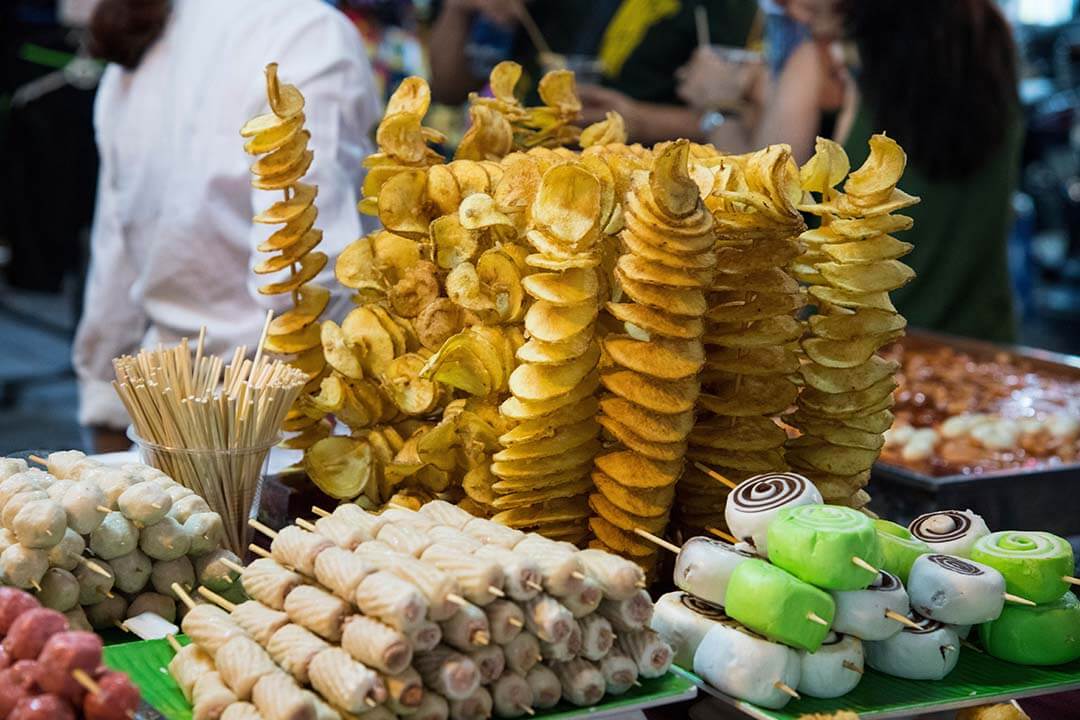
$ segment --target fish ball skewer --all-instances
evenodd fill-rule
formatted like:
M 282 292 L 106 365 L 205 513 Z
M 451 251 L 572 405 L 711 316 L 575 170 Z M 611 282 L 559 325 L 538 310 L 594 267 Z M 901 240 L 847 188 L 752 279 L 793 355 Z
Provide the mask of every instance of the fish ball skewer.
M 88 535 L 101 524 L 109 509 L 109 499 L 96 482 L 89 480 L 82 480 L 74 484 L 57 499 L 66 514 L 66 524 L 81 535 Z

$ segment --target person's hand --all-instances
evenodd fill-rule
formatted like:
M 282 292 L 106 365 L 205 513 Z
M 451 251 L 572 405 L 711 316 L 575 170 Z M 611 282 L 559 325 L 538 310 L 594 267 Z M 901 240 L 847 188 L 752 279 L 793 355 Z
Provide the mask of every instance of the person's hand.
M 478 13 L 482 15 L 489 20 L 503 27 L 512 27 L 517 24 L 522 0 L 447 0 L 446 10 L 472 15 Z
M 708 47 L 698 47 L 689 62 L 674 72 L 678 83 L 676 91 L 679 97 L 690 106 L 699 109 L 729 109 L 739 106 L 746 97 L 750 88 L 763 70 L 761 62 L 733 62 L 722 57 Z
M 612 111 L 618 112 L 623 118 L 629 137 L 634 135 L 633 128 L 637 120 L 636 101 L 632 98 L 616 90 L 598 85 L 588 84 L 577 85 L 577 92 L 582 104 L 581 119 L 581 124 L 585 126 L 604 120 L 607 112 Z

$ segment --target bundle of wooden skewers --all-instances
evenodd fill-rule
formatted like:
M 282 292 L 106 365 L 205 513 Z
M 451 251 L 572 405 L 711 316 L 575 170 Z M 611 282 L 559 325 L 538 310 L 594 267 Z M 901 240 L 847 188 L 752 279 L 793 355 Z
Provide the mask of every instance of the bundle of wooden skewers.
M 270 447 L 277 442 L 284 417 L 304 387 L 306 374 L 286 363 L 262 357 L 262 342 L 253 360 L 246 359 L 247 347 L 237 347 L 228 365 L 222 358 L 204 356 L 205 330 L 193 352 L 186 338 L 173 348 L 144 349 L 134 356 L 124 356 L 113 360 L 116 377 L 113 385 L 130 415 L 145 460 L 204 498 L 225 521 L 227 545 L 239 554 L 246 545 L 248 515 L 257 494 L 263 465 Z

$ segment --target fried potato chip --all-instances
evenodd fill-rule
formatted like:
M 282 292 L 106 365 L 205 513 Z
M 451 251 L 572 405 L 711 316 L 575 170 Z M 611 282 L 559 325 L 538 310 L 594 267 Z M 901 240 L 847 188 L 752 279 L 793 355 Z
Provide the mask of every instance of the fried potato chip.
M 266 351 L 278 354 L 289 355 L 299 353 L 320 345 L 320 329 L 318 323 L 313 323 L 296 332 L 277 335 L 268 335 L 264 347 Z
M 545 439 L 553 437 L 565 426 L 574 425 L 583 421 L 591 419 L 597 414 L 599 406 L 598 400 L 594 398 L 587 398 L 583 401 L 573 405 L 564 407 L 549 415 L 520 423 L 499 437 L 499 442 L 502 446 L 507 447 L 520 443 Z
M 602 472 L 594 472 L 591 477 L 596 487 L 613 505 L 638 516 L 655 517 L 665 516 L 670 511 L 674 497 L 674 483 L 654 488 L 629 487 L 620 484 Z
M 891 427 L 894 420 L 894 414 L 887 409 L 883 409 L 872 413 L 868 413 L 857 417 L 851 417 L 839 418 L 838 421 L 848 427 L 861 430 L 865 432 L 871 432 L 882 433 Z
M 456 179 L 447 165 L 436 164 L 427 168 L 427 191 L 428 197 L 442 215 L 456 215 L 462 196 Z
M 262 190 L 283 190 L 295 184 L 307 173 L 313 160 L 313 151 L 305 150 L 296 161 L 285 167 L 279 173 L 256 176 L 251 183 L 252 187 Z
M 592 460 L 590 459 L 580 464 L 570 468 L 545 475 L 525 475 L 518 477 L 499 479 L 492 486 L 496 493 L 503 494 L 525 492 L 579 481 L 582 477 L 588 477 L 592 469 Z
M 415 353 L 409 353 L 396 358 L 389 363 L 383 379 L 384 389 L 393 403 L 401 412 L 411 415 L 425 415 L 435 410 L 440 398 L 439 388 L 434 382 L 420 377 L 420 373 L 425 363 L 425 358 Z
M 807 356 L 816 363 L 831 368 L 853 368 L 867 362 L 878 349 L 902 336 L 902 330 L 891 333 L 860 337 L 843 340 L 834 340 L 819 338 L 810 338 L 802 341 L 802 347 Z
M 305 454 L 303 464 L 308 475 L 318 488 L 331 497 L 342 500 L 354 498 L 362 493 L 366 485 L 372 480 L 373 470 L 370 446 L 366 442 L 347 437 L 331 436 L 312 445 Z
M 266 91 L 271 109 L 279 118 L 290 118 L 302 112 L 304 105 L 304 97 L 294 85 L 280 83 L 277 75 L 278 63 L 270 63 L 265 67 Z
M 772 347 L 789 343 L 800 338 L 803 334 L 803 325 L 792 316 L 781 315 L 752 322 L 745 325 L 741 323 L 717 324 L 710 326 L 710 331 L 704 336 L 704 342 L 711 346 L 731 348 L 747 348 Z
M 403 162 L 412 165 L 420 164 L 424 157 L 427 148 L 421 125 L 421 116 L 409 113 L 386 114 L 378 126 L 376 133 L 376 141 L 380 149 Z
M 782 447 L 787 438 L 787 433 L 770 418 L 758 416 L 726 417 L 721 419 L 697 423 L 688 437 L 690 443 L 702 447 L 747 452 L 771 450 Z
M 272 234 L 256 248 L 261 252 L 272 252 L 278 250 L 285 250 L 293 247 L 305 240 L 307 236 L 313 232 L 312 228 L 318 213 L 313 204 L 282 228 Z M 321 230 L 318 237 L 321 238 Z
M 500 405 L 500 410 L 503 415 L 511 420 L 521 421 L 534 419 L 551 414 L 562 408 L 579 402 L 586 398 L 590 397 L 599 385 L 599 372 L 594 372 L 564 396 L 542 401 L 528 401 L 510 397 Z
M 619 258 L 617 266 L 621 273 L 632 280 L 649 284 L 680 288 L 704 288 L 709 287 L 712 276 L 711 270 L 697 270 L 686 268 L 673 269 L 631 254 L 624 254 Z
M 887 378 L 892 377 L 899 368 L 899 363 L 873 354 L 866 362 L 853 367 L 837 368 L 826 367 L 815 363 L 804 364 L 800 369 L 800 373 L 806 385 L 825 393 L 846 393 L 865 389 Z
M 563 523 L 587 517 L 589 513 L 587 498 L 583 496 L 573 498 L 559 499 L 547 501 L 536 505 L 504 511 L 496 514 L 492 517 L 493 521 L 515 528 L 524 528 L 537 526 L 545 524 Z
M 529 254 L 526 258 L 526 264 L 530 267 L 553 271 L 564 271 L 574 269 L 587 269 L 597 267 L 601 261 L 600 255 L 593 252 L 588 252 L 561 258 L 553 257 L 539 253 Z
M 787 237 L 761 239 L 746 247 L 721 247 L 716 250 L 716 264 L 718 272 L 744 272 L 765 270 L 771 267 L 785 267 L 802 252 L 803 246 Z
M 250 168 L 251 173 L 259 177 L 272 176 L 289 173 L 294 166 L 301 162 L 311 137 L 310 131 L 303 130 L 293 135 L 290 140 L 277 149 L 259 158 Z
M 685 217 L 694 211 L 700 203 L 698 187 L 689 174 L 688 164 L 689 158 L 689 141 L 679 140 L 671 143 L 655 157 L 649 180 L 649 184 L 654 200 L 666 213 L 675 217 Z
M 245 151 L 254 155 L 272 152 L 287 143 L 301 131 L 306 117 L 302 112 L 284 119 L 272 112 L 254 117 L 243 125 L 240 131 L 241 136 L 251 138 L 244 146 Z
M 707 309 L 704 293 L 699 289 L 674 288 L 635 281 L 628 277 L 618 266 L 615 271 L 615 277 L 624 292 L 637 303 L 678 315 L 701 317 Z
M 280 254 L 269 258 L 255 265 L 252 271 L 256 274 L 269 274 L 278 272 L 299 262 L 301 258 L 311 252 L 315 247 L 321 243 L 323 232 L 318 229 L 314 229 L 301 236 L 300 241 L 282 250 Z
M 331 320 L 327 320 L 322 323 L 320 333 L 322 350 L 327 362 L 338 372 L 347 377 L 358 379 L 363 378 L 363 368 L 361 362 L 363 347 L 359 351 L 350 344 L 339 326 Z
M 597 455 L 594 461 L 596 468 L 621 485 L 638 488 L 658 488 L 674 484 L 681 473 L 683 465 L 682 461 L 659 461 L 650 459 L 633 452 L 624 450 Z
M 544 173 L 535 199 L 532 206 L 532 214 L 534 221 L 545 227 L 560 241 L 574 245 L 580 244 L 599 224 L 601 209 L 601 184 L 594 175 L 579 165 L 565 164 L 553 167 Z
M 605 414 L 599 417 L 599 422 L 611 437 L 631 450 L 651 459 L 663 461 L 677 461 L 685 455 L 687 448 L 686 442 L 682 440 L 667 442 L 660 442 L 649 440 L 636 433 L 627 425 Z
M 903 330 L 906 326 L 906 320 L 900 315 L 886 311 L 873 309 L 859 309 L 850 314 L 815 315 L 809 319 L 811 330 L 818 337 L 835 340 L 846 340 L 871 335 L 879 335 L 888 334 Z
M 406 271 L 402 278 L 390 288 L 387 298 L 393 311 L 402 318 L 415 318 L 438 297 L 440 291 L 436 267 L 427 261 L 420 261 Z
M 698 401 L 700 406 L 716 414 L 739 417 L 770 415 L 782 412 L 793 404 L 798 393 L 798 387 L 787 378 L 770 375 L 749 375 L 732 378 L 721 382 L 709 382 L 710 393 L 702 392 Z
M 757 292 L 750 295 L 736 291 L 725 291 L 713 295 L 710 299 L 710 307 L 704 317 L 718 323 L 741 323 L 759 321 L 778 316 L 790 316 L 805 304 L 805 296 L 800 293 Z
M 686 457 L 690 460 L 721 467 L 733 469 L 745 473 L 762 473 L 774 471 L 778 468 L 784 468 L 784 455 L 780 450 L 752 451 L 745 452 L 739 451 L 711 448 L 695 445 L 690 445 Z
M 822 250 L 831 258 L 840 263 L 861 264 L 887 260 L 894 260 L 908 254 L 914 248 L 912 244 L 898 240 L 890 235 L 881 235 L 858 241 L 827 244 L 822 246 Z
M 624 367 L 646 375 L 664 380 L 679 380 L 694 376 L 704 364 L 704 352 L 700 342 L 666 339 L 657 339 L 647 342 L 638 341 L 627 336 L 613 335 L 604 339 L 603 343 L 605 352 L 618 364 Z
M 884 260 L 865 264 L 853 264 L 829 262 L 818 264 L 817 269 L 832 285 L 840 289 L 855 293 L 866 293 L 890 291 L 902 287 L 914 279 L 915 273 L 910 267 L 896 260 Z
M 565 70 L 555 70 L 545 74 L 540 80 L 537 90 L 541 100 L 546 105 L 557 110 L 560 114 L 572 119 L 581 111 L 581 103 L 577 96 L 574 75 L 573 71 Z
M 537 504 L 561 499 L 574 498 L 585 494 L 592 490 L 592 480 L 586 476 L 571 482 L 532 490 L 499 495 L 491 503 L 496 510 L 509 510 L 517 508 L 526 508 Z
M 425 208 L 427 176 L 424 170 L 412 169 L 400 172 L 387 179 L 379 191 L 378 202 L 379 219 L 387 230 L 395 233 L 418 236 L 425 235 L 428 230 L 429 222 Z
M 517 103 L 514 90 L 522 75 L 522 66 L 512 61 L 502 61 L 495 65 L 489 76 L 489 86 L 495 98 L 505 103 L 513 104 Z
M 490 178 L 480 163 L 473 160 L 456 160 L 447 165 L 457 182 L 462 200 L 475 193 L 488 193 Z
M 716 273 L 713 280 L 712 289 L 720 291 L 753 291 L 760 290 L 765 292 L 794 294 L 799 291 L 798 283 L 779 267 L 766 270 L 753 271 L 744 273 Z
M 493 455 L 492 459 L 497 462 L 546 457 L 563 453 L 595 439 L 599 432 L 599 425 L 593 418 L 589 418 L 572 425 L 566 425 L 560 428 L 558 433 L 553 436 L 514 444 L 501 450 Z
M 361 364 L 365 372 L 377 378 L 381 376 L 395 356 L 395 349 L 393 339 L 369 307 L 357 307 L 348 314 L 341 325 L 341 329 L 348 343 L 363 349 Z
M 514 322 L 520 318 L 523 308 L 525 297 L 521 281 L 521 274 L 513 257 L 501 248 L 492 248 L 481 255 L 477 265 L 477 273 L 482 287 L 487 288 L 494 305 L 494 310 L 500 322 Z M 481 197 L 479 194 L 470 197 Z
M 624 144 L 628 138 L 624 120 L 618 112 L 608 111 L 605 115 L 605 119 L 592 124 L 583 129 L 580 139 L 581 148 L 588 148 L 594 146 L 600 146 L 612 144 Z
M 815 153 L 800 170 L 800 181 L 803 188 L 811 192 L 826 193 L 840 183 L 848 173 L 850 169 L 850 162 L 846 153 L 841 145 L 829 139 L 817 137 L 815 141 Z
M 593 343 L 593 331 L 592 327 L 586 327 L 583 331 L 560 342 L 554 343 L 546 342 L 533 338 L 516 349 L 516 358 L 522 362 L 540 365 L 562 364 L 571 361 L 587 352 Z
M 561 306 L 542 301 L 536 301 L 525 314 L 525 329 L 531 336 L 545 342 L 561 342 L 581 333 L 595 321 L 598 313 L 598 306 L 591 301 L 569 306 Z
M 608 303 L 606 307 L 609 313 L 618 320 L 635 325 L 650 333 L 673 338 L 680 338 L 689 340 L 701 337 L 704 331 L 704 325 L 699 318 L 676 315 L 671 314 L 661 310 L 634 303 Z
M 557 455 L 519 460 L 497 461 L 492 463 L 492 472 L 501 478 L 508 478 L 547 475 L 583 464 L 596 455 L 600 448 L 600 444 L 594 440 L 590 440 L 584 443 Z
M 709 348 L 706 366 L 706 373 L 726 373 L 740 375 L 790 375 L 799 369 L 798 354 L 790 347 L 782 347 L 742 349 Z
M 699 386 L 695 376 L 677 380 L 662 380 L 629 370 L 613 368 L 604 370 L 601 375 L 601 381 L 606 388 L 617 396 L 631 401 L 637 405 L 657 413 L 671 414 L 692 411 L 696 399 L 699 393 Z
M 430 89 L 427 83 L 421 77 L 411 76 L 403 79 L 389 99 L 385 111 L 385 115 L 395 115 L 401 113 L 405 113 L 423 117 L 428 111 L 430 104 Z
M 906 166 L 906 154 L 897 142 L 883 134 L 874 134 L 869 141 L 869 154 L 863 165 L 849 175 L 843 190 L 859 204 L 875 205 L 885 201 L 890 195 L 903 174 Z
M 888 311 L 895 313 L 896 309 L 892 303 L 888 292 L 853 292 L 841 289 L 824 286 L 814 286 L 809 289 L 811 296 L 821 302 L 849 309 L 869 308 Z
M 518 366 L 510 376 L 509 389 L 517 398 L 527 401 L 540 401 L 552 399 L 568 392 L 580 383 L 595 369 L 600 353 L 599 345 L 592 342 L 585 354 L 565 364 L 559 365 L 543 365 L 523 364 Z
M 421 345 L 431 350 L 438 350 L 447 339 L 461 331 L 464 326 L 464 310 L 448 298 L 438 298 L 423 308 L 416 320 L 415 329 Z
M 272 320 L 268 330 L 268 335 L 285 335 L 297 332 L 317 321 L 329 302 L 330 296 L 330 291 L 317 285 L 307 284 L 299 289 L 298 298 L 293 308 Z
M 286 200 L 277 201 L 266 210 L 254 216 L 253 222 L 263 224 L 278 224 L 291 222 L 295 220 L 312 206 L 318 191 L 316 186 L 300 183 L 296 183 L 291 186 L 291 197 Z
M 632 532 L 638 527 L 652 533 L 662 533 L 666 527 L 668 520 L 667 514 L 654 517 L 633 514 L 617 506 L 600 492 L 594 492 L 589 497 L 589 505 L 598 516 L 604 519 L 617 528 Z
M 488 367 L 477 353 L 475 346 L 468 342 L 465 336 L 459 334 L 447 340 L 440 350 L 427 361 L 421 373 L 423 378 L 431 378 L 441 383 L 476 396 L 486 396 L 498 387 L 499 378 L 492 378 Z
M 836 475 L 854 475 L 870 468 L 877 459 L 879 451 L 833 445 L 805 436 L 789 441 L 787 455 L 790 461 L 802 463 L 806 466 Z
M 404 330 L 395 320 L 385 308 L 377 304 L 370 304 L 366 307 L 371 311 L 387 333 L 391 338 L 393 344 L 395 356 L 406 353 L 409 349 L 407 346 L 408 338 Z
M 438 266 L 446 270 L 451 270 L 463 263 L 472 261 L 479 249 L 479 238 L 476 233 L 463 227 L 456 215 L 445 215 L 436 219 L 431 223 L 429 231 L 433 247 L 434 259 Z
M 585 303 L 596 298 L 599 291 L 599 284 L 595 270 L 577 268 L 558 273 L 534 273 L 522 278 L 522 284 L 529 295 L 553 305 L 567 306 Z
M 507 216 L 496 208 L 494 199 L 486 193 L 477 192 L 465 197 L 461 202 L 458 209 L 458 218 L 461 226 L 469 230 L 478 230 L 490 227 L 499 226 L 513 227 L 513 222 Z
M 602 517 L 595 516 L 589 518 L 589 527 L 599 540 L 610 547 L 617 553 L 635 558 L 655 554 L 659 551 L 654 545 L 638 536 L 631 531 L 624 531 Z
M 800 397 L 800 403 L 813 412 L 830 415 L 855 415 L 866 409 L 877 405 L 891 395 L 892 391 L 898 386 L 891 376 L 883 379 L 863 390 L 841 393 L 824 393 L 813 388 L 805 388 Z
M 689 411 L 673 414 L 665 414 L 653 412 L 629 400 L 616 396 L 602 398 L 600 402 L 601 411 L 606 415 L 627 426 L 647 441 L 654 442 L 678 442 L 685 439 L 694 425 L 693 411 Z
M 822 439 L 830 444 L 874 450 L 880 450 L 884 443 L 884 436 L 880 433 L 873 433 L 851 428 L 841 423 L 817 418 L 811 419 L 807 415 L 798 420 L 790 419 L 796 426 L 805 433 L 814 437 Z
M 710 251 L 678 254 L 659 249 L 649 238 L 628 229 L 620 234 L 621 239 L 630 253 L 646 260 L 676 269 L 701 270 L 707 270 L 714 267 L 716 263 L 716 255 Z
M 452 269 L 445 279 L 445 290 L 450 299 L 460 306 L 466 309 L 480 312 L 494 310 L 495 306 L 491 297 L 482 290 L 480 279 L 476 269 L 471 262 L 461 262 Z

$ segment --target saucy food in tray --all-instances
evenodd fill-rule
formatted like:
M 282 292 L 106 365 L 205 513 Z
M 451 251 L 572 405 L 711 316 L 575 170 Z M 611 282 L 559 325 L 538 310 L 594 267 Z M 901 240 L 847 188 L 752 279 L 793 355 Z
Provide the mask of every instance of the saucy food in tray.
M 981 356 L 945 345 L 897 345 L 892 348 L 889 355 L 901 363 L 895 395 L 895 423 L 887 435 L 880 461 L 906 467 L 928 475 L 939 476 L 1046 467 L 1077 462 L 1080 457 L 1080 375 L 1070 375 L 1065 368 L 1056 373 L 1044 363 L 1002 351 Z

